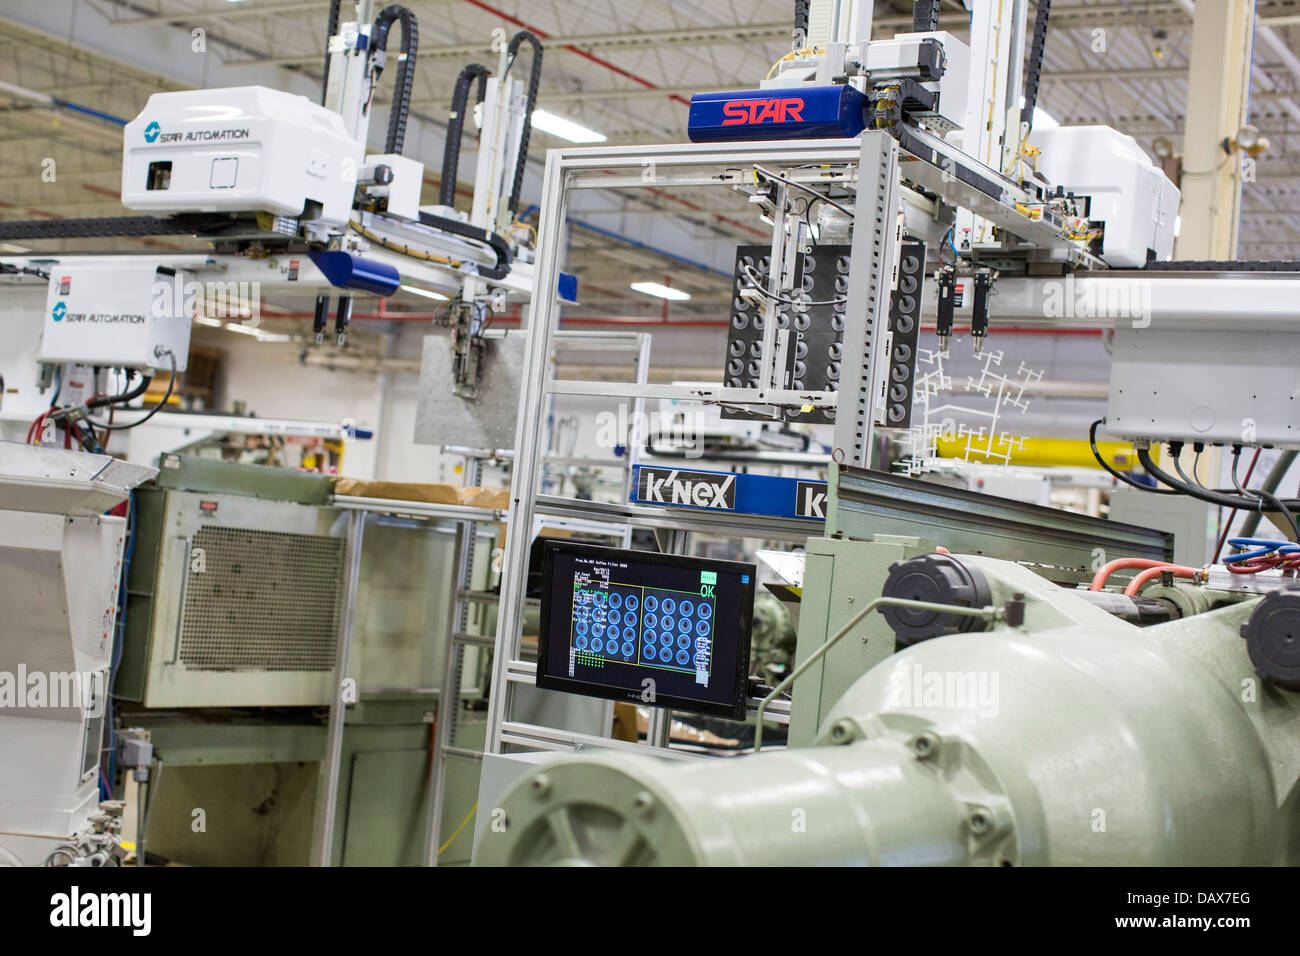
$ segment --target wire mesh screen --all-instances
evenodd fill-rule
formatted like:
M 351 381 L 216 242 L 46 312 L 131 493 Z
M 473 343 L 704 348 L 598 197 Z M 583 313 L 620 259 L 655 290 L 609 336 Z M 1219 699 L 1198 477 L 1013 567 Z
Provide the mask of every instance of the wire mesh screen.
M 194 559 L 188 579 L 183 612 L 179 660 L 190 670 L 329 671 L 334 666 L 345 541 L 326 536 L 208 526 L 199 529 L 193 539 Z

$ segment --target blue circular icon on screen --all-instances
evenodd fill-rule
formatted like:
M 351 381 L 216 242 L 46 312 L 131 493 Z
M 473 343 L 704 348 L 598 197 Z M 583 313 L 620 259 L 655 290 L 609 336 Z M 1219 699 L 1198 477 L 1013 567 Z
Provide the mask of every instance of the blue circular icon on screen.
M 660 617 L 660 627 L 665 630 L 670 631 L 674 629 L 676 625 L 675 619 L 667 615 L 665 615 Z
M 709 634 L 710 628 L 709 622 L 706 620 L 701 620 L 697 622 L 695 630 L 700 637 L 705 637 Z
M 698 609 L 699 615 L 702 619 L 707 619 L 711 617 L 712 613 L 712 605 L 707 603 L 701 602 Z
M 605 624 L 598 622 L 591 624 L 591 632 L 594 637 L 599 638 L 603 636 L 605 629 Z
M 682 616 L 690 616 L 694 611 L 694 605 L 689 600 L 682 600 L 679 604 L 678 608 L 679 612 Z
M 596 638 L 591 641 L 590 648 L 592 652 L 597 654 L 602 653 L 604 649 L 604 642 L 598 638 Z
M 659 659 L 664 663 L 670 662 L 672 658 L 672 650 L 668 647 L 663 647 L 659 653 Z
M 658 639 L 660 644 L 669 645 L 672 641 L 672 635 L 666 630 L 659 634 Z
M 588 632 L 589 626 L 586 621 L 580 620 L 575 623 L 575 631 L 580 635 L 584 635 Z
M 612 608 L 620 608 L 623 603 L 623 595 L 618 592 L 611 592 L 609 598 L 609 603 Z
M 657 616 L 649 611 L 646 612 L 644 619 L 644 624 L 647 629 L 652 629 L 658 626 L 658 620 Z
M 689 619 L 685 618 L 681 618 L 678 622 L 677 628 L 680 633 L 687 634 L 691 629 L 691 623 Z
M 626 606 L 629 611 L 635 610 L 638 606 L 639 601 L 635 594 L 628 594 L 625 598 L 625 602 Z
M 708 652 L 709 647 L 709 641 L 705 638 L 699 638 L 696 642 L 696 649 L 702 653 Z
M 654 660 L 657 656 L 657 649 L 651 644 L 647 643 L 643 648 L 643 657 L 647 660 Z
M 691 643 L 690 637 L 686 634 L 682 634 L 677 641 L 679 648 L 684 652 L 690 647 Z
M 606 614 L 604 609 L 598 607 L 592 610 L 592 619 L 597 622 L 604 621 Z
M 588 639 L 584 636 L 580 635 L 575 638 L 574 645 L 579 650 L 585 650 L 588 645 Z
M 667 597 L 662 600 L 662 610 L 664 614 L 672 614 L 676 608 L 676 602 L 671 597 Z
M 612 625 L 619 625 L 621 618 L 621 613 L 617 610 L 610 610 L 607 615 L 608 622 Z
M 633 655 L 635 648 L 633 643 L 629 642 L 625 642 L 621 647 L 622 656 L 626 658 Z
M 658 610 L 658 599 L 653 595 L 647 595 L 644 602 L 645 610 L 648 612 L 652 612 Z
M 634 627 L 628 626 L 623 629 L 623 637 L 625 641 L 636 641 L 636 631 Z
M 603 605 L 607 599 L 606 593 L 597 591 L 598 592 L 593 592 L 593 602 L 599 605 Z
M 622 615 L 622 621 L 625 626 L 631 627 L 635 627 L 637 623 L 637 615 L 633 612 L 629 610 L 625 610 Z
M 686 650 L 679 650 L 676 655 L 676 660 L 679 665 L 686 666 L 690 661 L 690 656 Z

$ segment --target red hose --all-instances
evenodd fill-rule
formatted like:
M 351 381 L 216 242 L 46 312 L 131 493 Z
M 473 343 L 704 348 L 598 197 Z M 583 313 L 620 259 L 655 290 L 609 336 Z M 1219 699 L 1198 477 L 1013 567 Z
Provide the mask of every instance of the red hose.
M 1165 562 L 1135 558 L 1122 558 L 1110 562 L 1103 566 L 1096 574 L 1088 590 L 1099 591 L 1104 587 L 1109 576 L 1118 570 L 1129 569 L 1146 569 L 1168 566 Z
M 1237 562 L 1228 563 L 1224 565 L 1229 571 L 1235 574 L 1252 574 L 1279 567 L 1286 571 L 1296 570 L 1300 565 L 1300 558 L 1290 555 L 1272 554 Z
M 1192 578 L 1200 574 L 1202 569 L 1176 565 L 1159 565 L 1142 571 L 1134 577 L 1125 589 L 1124 594 L 1130 596 L 1137 596 L 1143 587 L 1152 580 L 1160 577 L 1166 572 L 1172 573 L 1175 577 L 1186 578 Z

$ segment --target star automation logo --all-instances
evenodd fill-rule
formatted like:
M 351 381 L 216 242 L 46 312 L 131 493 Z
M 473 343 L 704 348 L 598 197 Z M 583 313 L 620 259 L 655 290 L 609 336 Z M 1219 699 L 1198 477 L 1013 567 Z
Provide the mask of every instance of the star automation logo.
M 144 137 L 148 143 L 152 143 L 157 140 L 161 130 L 158 122 L 152 120 L 146 127 L 144 131 Z
M 65 303 L 59 302 L 52 308 L 52 317 L 55 322 L 61 321 L 65 316 L 67 312 L 67 307 Z

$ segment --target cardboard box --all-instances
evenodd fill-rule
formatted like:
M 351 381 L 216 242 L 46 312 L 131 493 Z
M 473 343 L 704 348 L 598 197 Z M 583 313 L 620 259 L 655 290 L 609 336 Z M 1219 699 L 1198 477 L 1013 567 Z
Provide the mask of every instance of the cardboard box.
M 505 511 L 509 508 L 509 489 L 461 486 L 443 483 L 424 483 L 380 481 L 340 478 L 335 485 L 335 495 L 411 501 L 482 508 Z

